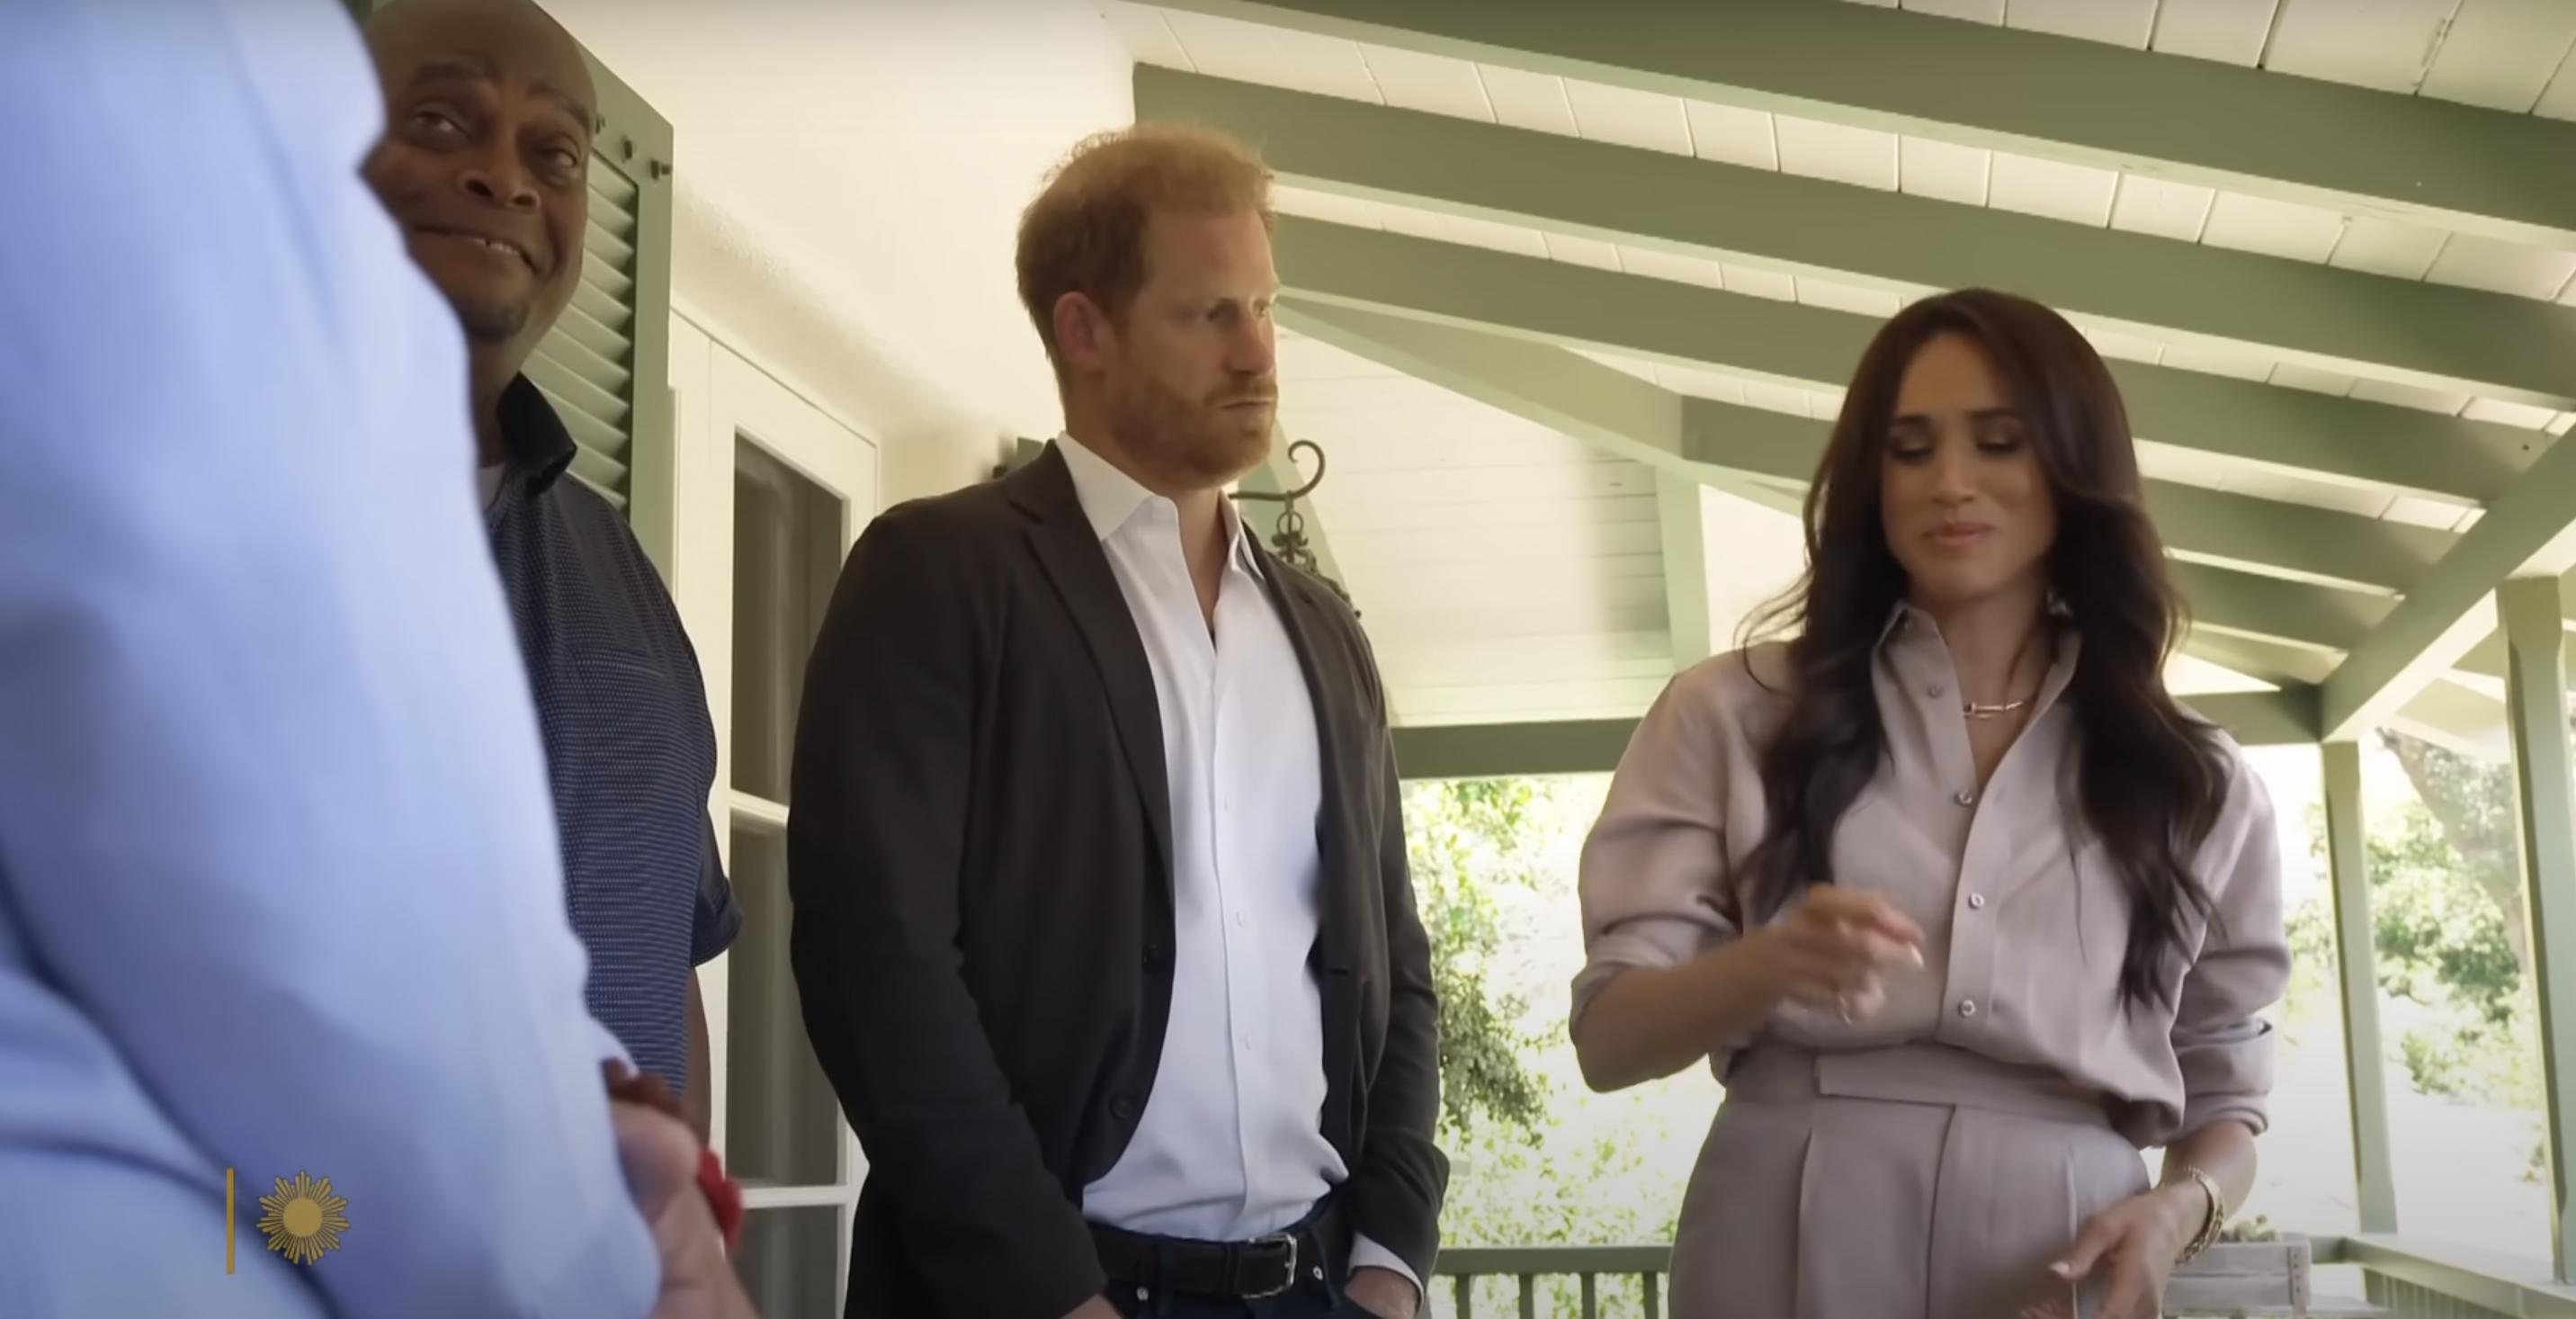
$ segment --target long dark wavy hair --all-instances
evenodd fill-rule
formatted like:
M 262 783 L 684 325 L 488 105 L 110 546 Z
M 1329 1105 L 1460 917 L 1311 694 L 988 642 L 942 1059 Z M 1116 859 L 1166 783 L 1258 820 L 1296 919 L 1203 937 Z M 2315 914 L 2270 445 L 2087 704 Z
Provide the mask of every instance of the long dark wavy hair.
M 2116 867 L 2131 915 L 2119 985 L 2124 1007 L 2172 1006 L 2165 968 L 2189 955 L 2193 919 L 2207 920 L 2211 898 L 2188 862 L 2217 820 L 2229 793 L 2229 761 L 2211 726 L 2182 711 L 2166 692 L 2160 672 L 2183 622 L 2157 533 L 2143 505 L 2141 477 L 2125 410 L 2108 370 L 2080 332 L 2048 308 L 2020 297 L 1974 288 L 1917 301 L 1888 322 L 1864 353 L 1804 505 L 1807 572 L 1800 583 L 1755 616 L 1747 631 L 1760 636 L 1790 632 L 1788 709 L 1760 764 L 1770 830 L 1746 860 L 1757 907 L 1774 915 L 1812 884 L 1832 882 L 1832 843 L 1838 823 L 1883 764 L 1887 744 L 1872 682 L 1877 645 L 1908 584 L 1881 522 L 1881 467 L 1902 377 L 1922 346 L 1942 335 L 1961 335 L 1982 347 L 2019 416 L 2058 509 L 2056 538 L 2045 557 L 2048 584 L 2057 606 L 2045 624 L 2080 636 L 2079 659 L 2064 697 L 2077 724 L 2078 763 L 2073 791 L 2086 826 Z

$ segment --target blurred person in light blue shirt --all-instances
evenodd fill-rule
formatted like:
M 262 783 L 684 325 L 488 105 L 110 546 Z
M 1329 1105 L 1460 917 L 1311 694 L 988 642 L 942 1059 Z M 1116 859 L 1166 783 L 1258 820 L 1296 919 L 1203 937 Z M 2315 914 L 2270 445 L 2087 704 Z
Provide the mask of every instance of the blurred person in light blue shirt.
M 357 173 L 384 115 L 353 25 L 332 0 L 12 0 L 0 5 L 0 169 L 13 187 L 0 233 L 0 1317 L 588 1316 L 672 1314 L 669 1216 L 694 1148 L 675 1121 L 642 1142 L 681 1141 L 630 1193 L 601 1076 L 616 1047 L 582 1008 L 583 954 L 568 927 L 538 738 L 521 668 L 476 510 L 460 331 Z M 336 1251 L 301 1266 L 265 1249 L 257 1197 L 300 1172 L 330 1179 L 349 1224 Z M 239 1171 L 237 1272 L 226 1275 L 225 1170 Z

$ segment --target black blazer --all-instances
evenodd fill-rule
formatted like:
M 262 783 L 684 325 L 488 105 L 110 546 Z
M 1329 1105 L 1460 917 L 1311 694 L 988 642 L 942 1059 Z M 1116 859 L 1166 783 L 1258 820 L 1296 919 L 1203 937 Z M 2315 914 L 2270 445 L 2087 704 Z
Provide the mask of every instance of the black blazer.
M 1058 1319 L 1106 1286 L 1079 1206 L 1081 1191 L 1122 1156 L 1156 1075 L 1173 987 L 1170 802 L 1156 695 L 1143 641 L 1057 449 L 1008 477 L 879 515 L 850 554 L 809 665 L 794 756 L 789 843 L 793 962 L 808 1034 L 871 1163 L 857 1211 L 845 1314 L 866 1319 Z M 1320 1130 L 1352 1170 L 1338 1197 L 1353 1226 L 1429 1277 L 1448 1165 L 1432 1141 L 1438 1103 L 1435 1002 L 1427 946 L 1409 882 L 1383 687 L 1355 615 L 1328 587 L 1264 554 L 1263 573 L 1307 677 L 1320 739 L 1320 934 L 1310 957 L 1322 991 L 1328 1092 Z

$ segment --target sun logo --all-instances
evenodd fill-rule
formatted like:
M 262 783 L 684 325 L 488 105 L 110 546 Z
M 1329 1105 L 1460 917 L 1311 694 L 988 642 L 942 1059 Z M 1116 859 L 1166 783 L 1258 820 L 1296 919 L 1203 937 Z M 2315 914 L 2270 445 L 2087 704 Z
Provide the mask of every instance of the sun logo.
M 277 1193 L 259 1198 L 265 1213 L 256 1226 L 267 1236 L 267 1248 L 280 1253 L 293 1262 L 310 1266 L 324 1254 L 340 1247 L 340 1233 L 351 1226 L 343 1212 L 348 1204 L 345 1198 L 333 1194 L 329 1178 L 315 1179 L 300 1170 L 292 1183 L 282 1177 L 273 1179 Z

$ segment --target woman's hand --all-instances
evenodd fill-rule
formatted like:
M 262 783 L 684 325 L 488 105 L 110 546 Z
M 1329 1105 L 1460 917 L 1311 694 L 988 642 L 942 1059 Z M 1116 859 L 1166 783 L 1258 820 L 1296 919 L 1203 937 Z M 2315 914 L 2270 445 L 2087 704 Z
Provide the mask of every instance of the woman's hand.
M 2166 1285 L 2182 1247 L 2196 1235 L 2209 1209 L 2207 1195 L 2192 1182 L 2183 1182 L 2147 1192 L 2107 1209 L 2087 1222 L 2068 1251 L 2049 1270 L 2055 1290 L 2064 1291 L 2100 1274 L 2106 1281 L 2098 1319 L 2159 1319 Z M 2023 1311 L 2024 1319 L 2074 1319 L 2066 1300 L 2054 1299 Z
M 1813 886 L 1785 918 L 1748 935 L 1744 943 L 1759 950 L 1765 982 L 1776 998 L 1836 1011 L 1849 1020 L 1867 1016 L 1884 1002 L 1880 974 L 1896 965 L 1923 966 L 1923 933 L 1917 925 L 1877 895 L 1829 884 Z

